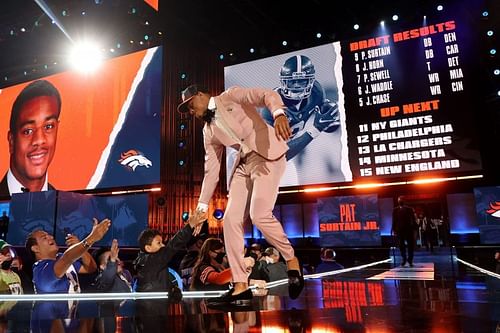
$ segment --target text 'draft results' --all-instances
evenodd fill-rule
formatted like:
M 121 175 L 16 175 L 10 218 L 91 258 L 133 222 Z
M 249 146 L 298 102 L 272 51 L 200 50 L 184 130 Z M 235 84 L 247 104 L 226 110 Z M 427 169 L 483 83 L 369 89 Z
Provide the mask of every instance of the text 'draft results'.
M 348 124 L 350 161 L 354 179 L 374 177 L 396 177 L 481 170 L 479 151 L 470 141 L 475 141 L 475 130 L 471 129 L 470 119 L 460 115 L 474 101 L 466 89 L 471 85 L 467 80 L 472 60 L 470 39 L 461 38 L 467 31 L 467 24 L 456 18 L 412 29 L 406 29 L 369 38 L 350 42 L 344 46 L 343 72 Z M 362 227 L 353 224 L 353 228 Z

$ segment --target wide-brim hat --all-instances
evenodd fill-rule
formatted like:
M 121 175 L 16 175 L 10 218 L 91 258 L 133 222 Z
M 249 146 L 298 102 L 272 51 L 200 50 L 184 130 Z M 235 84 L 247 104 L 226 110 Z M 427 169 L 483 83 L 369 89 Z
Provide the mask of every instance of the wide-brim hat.
M 184 89 L 181 94 L 182 102 L 178 105 L 177 110 L 182 113 L 184 113 L 188 111 L 187 104 L 198 92 L 198 86 L 195 84 L 193 84 Z

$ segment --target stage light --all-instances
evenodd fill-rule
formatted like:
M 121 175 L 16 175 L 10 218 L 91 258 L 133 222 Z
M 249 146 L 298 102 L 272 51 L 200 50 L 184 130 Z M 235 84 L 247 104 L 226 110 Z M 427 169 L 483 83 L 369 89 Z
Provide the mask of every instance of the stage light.
M 494 75 L 500 75 L 500 69 L 495 69 L 493 72 Z
M 145 25 L 149 25 L 149 21 L 146 20 L 144 23 Z
M 69 60 L 74 69 L 84 73 L 90 73 L 94 71 L 99 68 L 103 60 L 103 56 L 101 51 L 97 44 L 89 42 L 83 42 L 75 45 L 72 50 L 70 54 Z
M 67 16 L 68 15 L 68 11 L 67 10 L 63 10 L 61 14 L 63 15 L 61 16 Z
M 224 215 L 224 211 L 221 209 L 215 209 L 213 213 L 213 217 L 218 220 L 221 220 L 222 219 Z
M 489 14 L 489 12 L 487 11 L 483 11 L 482 14 L 483 17 L 487 17 Z
M 493 48 L 492 49 L 491 48 L 489 52 L 490 54 L 491 55 L 495 55 L 496 54 L 496 50 L 497 49 Z
M 184 140 L 180 140 L 178 144 L 179 149 L 180 148 L 184 148 L 186 143 L 185 142 Z
M 82 11 L 81 14 L 83 16 L 87 15 L 86 14 L 86 11 Z
M 144 44 L 142 40 L 138 43 L 141 45 L 143 45 Z
M 383 19 L 381 22 L 380 20 L 380 25 L 383 27 L 385 27 L 385 22 Z
M 97 5 L 102 4 L 103 0 L 94 0 L 95 4 Z
M 144 40 L 147 40 L 145 41 L 149 40 L 149 36 L 148 35 L 144 35 Z
M 254 48 L 250 48 L 249 51 L 249 52 L 253 54 L 255 51 L 255 49 Z
M 497 91 L 497 96 L 499 96 L 500 98 L 500 90 Z
M 437 11 L 442 11 L 444 7 L 442 5 L 438 5 L 437 7 Z
M 320 39 L 322 36 L 322 34 L 320 33 L 316 33 L 316 38 Z
M 110 52 L 113 53 L 115 52 L 115 49 L 114 48 L 110 48 Z
M 183 122 L 181 124 L 180 122 L 179 129 L 181 130 L 185 130 L 187 128 L 187 124 Z
M 26 32 L 26 30 L 23 26 L 20 30 L 22 32 Z
M 189 213 L 188 211 L 184 211 L 182 214 L 182 218 L 183 222 L 187 222 L 189 219 Z
M 182 167 L 183 166 L 185 165 L 185 161 L 183 160 L 179 160 L 178 163 L 178 165 Z
M 286 40 L 283 40 L 282 43 L 283 46 L 287 46 L 287 44 L 288 44 Z
M 7 81 L 8 79 L 8 77 L 6 76 L 4 76 L 4 81 Z
M 224 59 L 224 55 L 222 54 L 220 54 L 219 57 L 220 60 L 223 60 Z
M 117 43 L 116 46 L 116 48 L 119 48 L 117 49 L 121 48 L 121 44 L 119 43 Z
M 354 30 L 358 30 L 360 28 L 359 24 L 354 24 L 353 28 Z
M 131 45 L 132 44 L 134 43 L 134 40 L 131 40 L 129 41 Z
M 488 30 L 487 32 L 487 36 L 491 37 L 492 35 L 493 37 L 494 32 L 492 30 Z
M 187 75 L 185 73 L 181 73 L 180 77 L 182 78 L 180 79 L 186 79 Z
M 397 15 L 393 15 L 392 18 L 393 21 L 397 21 L 399 18 L 399 16 Z
M 10 30 L 10 34 L 12 37 L 15 33 L 15 31 L 14 30 Z

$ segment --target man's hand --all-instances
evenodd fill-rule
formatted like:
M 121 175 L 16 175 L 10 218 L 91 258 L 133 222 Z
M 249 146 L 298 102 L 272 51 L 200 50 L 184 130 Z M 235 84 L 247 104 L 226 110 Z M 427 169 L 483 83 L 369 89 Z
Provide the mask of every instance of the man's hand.
M 80 242 L 79 238 L 75 235 L 71 234 L 67 234 L 65 240 L 65 244 L 69 247 Z
M 100 222 L 95 218 L 93 218 L 93 222 L 94 224 L 91 232 L 87 238 L 87 241 L 92 244 L 102 239 L 108 230 L 111 225 L 111 220 L 110 220 L 106 218 Z
M 118 244 L 118 243 L 117 239 L 113 239 L 110 251 L 110 258 L 109 258 L 111 262 L 116 262 L 118 258 L 119 249 Z
M 188 222 L 190 226 L 194 229 L 192 235 L 193 236 L 197 236 L 200 232 L 204 222 L 207 220 L 208 216 L 207 212 L 197 208 L 194 213 L 190 215 Z
M 288 119 L 285 114 L 278 116 L 274 121 L 274 126 L 276 135 L 278 139 L 282 139 L 286 141 L 289 139 L 292 134 L 292 133 L 288 120 Z
M 337 103 L 332 102 L 327 100 L 320 106 L 315 108 L 314 115 L 314 126 L 321 132 L 326 132 L 330 133 L 336 130 L 340 125 L 340 116 Z

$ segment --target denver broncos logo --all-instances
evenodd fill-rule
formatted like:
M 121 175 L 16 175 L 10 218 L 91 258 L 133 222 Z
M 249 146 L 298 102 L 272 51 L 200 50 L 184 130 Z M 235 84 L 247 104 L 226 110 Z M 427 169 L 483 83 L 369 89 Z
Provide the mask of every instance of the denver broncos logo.
M 147 168 L 151 167 L 152 166 L 152 162 L 139 152 L 135 150 L 128 150 L 128 151 L 121 153 L 121 158 L 117 161 L 121 163 L 120 164 L 130 168 L 134 171 L 139 166 L 143 166 Z
M 494 217 L 499 218 L 500 218 L 500 202 L 498 201 L 497 201 L 493 203 L 490 202 L 490 209 L 487 209 L 486 212 L 487 213 Z

